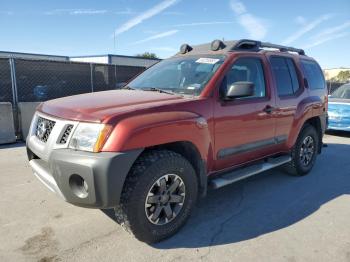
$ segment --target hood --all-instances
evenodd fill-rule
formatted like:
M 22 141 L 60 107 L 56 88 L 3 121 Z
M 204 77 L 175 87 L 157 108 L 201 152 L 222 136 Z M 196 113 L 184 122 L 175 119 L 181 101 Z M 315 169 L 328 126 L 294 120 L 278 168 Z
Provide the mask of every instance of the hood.
M 130 112 L 142 109 L 146 109 L 158 106 L 174 103 L 184 99 L 182 96 L 149 91 L 129 90 L 115 90 L 111 91 L 107 91 L 92 93 L 78 95 L 51 100 L 41 104 L 38 109 L 40 111 L 46 114 L 60 118 L 70 120 L 92 122 L 102 122 L 111 117 L 123 113 Z

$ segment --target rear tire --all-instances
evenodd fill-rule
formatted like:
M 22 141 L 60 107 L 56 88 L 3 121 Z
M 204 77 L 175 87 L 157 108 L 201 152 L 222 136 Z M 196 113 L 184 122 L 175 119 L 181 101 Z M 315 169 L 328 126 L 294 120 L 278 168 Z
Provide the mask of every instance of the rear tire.
M 319 148 L 319 137 L 315 128 L 311 124 L 306 124 L 301 131 L 291 153 L 292 161 L 286 165 L 288 173 L 294 176 L 303 176 L 309 173 L 313 167 L 315 163 L 317 156 Z
M 198 187 L 196 174 L 191 164 L 184 158 L 180 155 L 172 151 L 164 150 L 155 150 L 143 154 L 135 163 L 127 177 L 122 193 L 120 204 L 115 210 L 117 222 L 122 225 L 125 230 L 132 234 L 141 241 L 148 243 L 153 243 L 158 242 L 173 235 L 185 224 L 196 201 L 198 192 Z

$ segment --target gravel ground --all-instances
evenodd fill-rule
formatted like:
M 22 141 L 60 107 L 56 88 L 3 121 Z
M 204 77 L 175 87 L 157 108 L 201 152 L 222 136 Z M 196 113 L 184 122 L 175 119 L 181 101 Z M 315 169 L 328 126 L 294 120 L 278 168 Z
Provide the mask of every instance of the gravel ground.
M 207 197 L 198 204 L 194 213 L 184 228 L 174 237 L 161 243 L 151 246 L 138 241 L 126 233 L 109 217 L 110 213 L 76 207 L 62 201 L 52 193 L 33 176 L 26 159 L 25 146 L 21 144 L 0 147 L 0 261 L 178 261 L 342 261 L 350 262 L 350 136 L 343 133 L 334 133 L 324 138 L 328 146 L 318 158 L 316 165 L 309 176 L 298 178 L 288 176 L 279 169 L 264 173 L 227 187 L 209 193 Z

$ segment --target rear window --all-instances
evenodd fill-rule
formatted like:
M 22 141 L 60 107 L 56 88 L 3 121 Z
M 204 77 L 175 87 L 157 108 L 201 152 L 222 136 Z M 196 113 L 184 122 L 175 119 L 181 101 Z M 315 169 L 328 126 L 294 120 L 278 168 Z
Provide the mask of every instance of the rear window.
M 275 78 L 278 94 L 280 96 L 294 95 L 298 90 L 299 88 L 299 83 L 294 63 L 291 59 L 283 57 L 272 57 L 270 61 Z
M 321 69 L 317 63 L 313 61 L 307 60 L 301 60 L 301 63 L 303 71 L 308 83 L 309 88 L 314 90 L 315 89 L 324 89 L 326 85 L 325 86 L 325 82 L 323 74 Z

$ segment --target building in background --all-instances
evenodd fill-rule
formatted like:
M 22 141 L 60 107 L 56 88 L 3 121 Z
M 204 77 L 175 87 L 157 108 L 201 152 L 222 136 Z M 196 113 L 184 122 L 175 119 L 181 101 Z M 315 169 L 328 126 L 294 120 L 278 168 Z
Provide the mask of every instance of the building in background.
M 345 76 L 349 75 L 350 77 L 350 68 L 335 68 L 331 69 L 324 69 L 324 74 L 327 81 L 338 81 L 343 82 L 347 80 L 348 81 L 350 81 L 350 78 L 346 79 L 337 79 L 340 78 L 348 78 Z M 342 72 L 344 73 L 341 73 Z
M 67 56 L 50 55 L 40 54 L 24 53 L 18 52 L 0 51 L 0 57 L 5 58 L 10 58 L 29 59 L 45 60 L 60 61 L 69 61 L 69 57 Z
M 37 54 L 16 52 L 0 51 L 0 57 L 5 58 L 30 59 L 42 60 L 59 61 L 67 61 L 89 63 L 106 64 L 126 66 L 145 67 L 147 68 L 160 61 L 161 59 L 148 58 L 135 56 L 114 55 L 110 54 L 103 55 L 81 56 L 72 56 L 74 57 L 41 54 Z
M 70 61 L 78 62 L 95 63 L 109 64 L 116 65 L 145 67 L 147 68 L 160 61 L 162 59 L 147 58 L 135 56 L 114 55 L 110 54 L 105 54 L 107 55 L 85 56 L 79 56 L 69 57 Z

